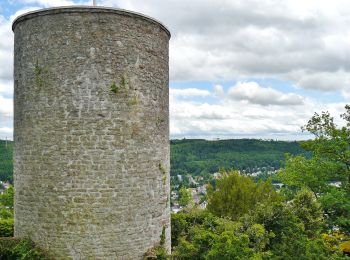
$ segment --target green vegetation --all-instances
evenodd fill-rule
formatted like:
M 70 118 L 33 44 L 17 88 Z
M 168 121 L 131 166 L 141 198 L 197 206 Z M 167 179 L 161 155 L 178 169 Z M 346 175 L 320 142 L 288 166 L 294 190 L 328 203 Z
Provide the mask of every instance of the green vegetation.
M 14 222 L 13 218 L 9 218 L 5 219 L 0 218 L 0 237 L 13 237 L 14 233 Z
M 166 170 L 163 164 L 160 162 L 158 166 L 158 167 L 161 172 L 163 176 L 162 175 L 163 185 L 167 184 L 166 183 L 166 180 L 167 174 Z
M 185 187 L 181 187 L 183 188 L 180 188 L 179 193 L 179 205 L 183 207 L 186 207 L 192 204 L 192 198 L 191 194 L 188 189 L 185 188 Z
M 135 106 L 139 104 L 140 101 L 138 96 L 136 95 L 132 97 L 129 101 L 129 105 Z
M 293 198 L 289 199 L 273 190 L 270 182 L 254 183 L 250 177 L 240 176 L 235 172 L 226 172 L 218 182 L 217 187 L 208 194 L 208 206 L 206 210 L 194 209 L 177 213 L 172 215 L 172 240 L 173 252 L 170 258 L 177 259 L 283 259 L 291 260 L 298 259 L 308 260 L 313 259 L 350 259 L 340 251 L 340 246 L 346 247 L 341 240 L 334 240 L 332 245 L 325 238 L 325 232 L 329 232 L 328 237 L 333 236 L 332 231 L 326 228 L 325 223 L 324 213 L 321 205 L 311 191 L 304 189 L 297 191 Z M 350 238 L 343 233 L 345 240 Z
M 210 141 L 198 139 L 185 139 L 181 140 L 171 140 L 171 176 L 192 174 L 193 175 L 200 175 L 204 176 L 210 173 L 218 172 L 220 168 L 228 170 L 233 169 L 239 170 L 247 173 L 251 173 L 259 171 L 270 171 L 278 169 L 283 166 L 284 157 L 286 153 L 294 155 L 304 154 L 306 152 L 300 148 L 300 142 L 268 141 L 249 139 L 238 139 L 228 140 Z
M 340 116 L 345 122 L 346 126 L 340 127 L 334 124 L 334 119 L 328 112 L 324 112 L 320 115 L 316 113 L 303 129 L 315 135 L 315 140 L 310 140 L 302 143 L 302 147 L 306 150 L 312 152 L 313 156 L 308 159 L 301 156 L 291 156 L 287 157 L 286 166 L 279 174 L 279 179 L 284 183 L 288 185 L 290 191 L 294 193 L 303 188 L 312 191 L 322 206 L 325 213 L 325 217 L 328 228 L 335 227 L 346 233 L 350 233 L 350 134 L 350 106 L 346 105 L 346 113 Z M 333 180 L 339 181 L 339 188 L 328 184 Z
M 13 219 L 14 194 L 14 190 L 11 185 L 4 193 L 0 195 L 0 259 L 6 259 L 10 260 L 15 259 L 31 260 L 52 259 L 47 253 L 35 245 L 31 240 L 25 239 L 14 238 Z
M 11 141 L 0 140 L 0 181 L 3 181 L 12 183 L 13 181 L 13 158 L 12 160 L 13 152 L 13 142 Z
M 115 84 L 117 83 L 113 82 L 110 87 L 110 90 L 114 93 L 118 93 L 119 91 L 119 87 Z
M 44 251 L 38 247 L 31 241 L 26 239 L 10 238 L 0 238 L 0 259 L 9 260 L 19 259 L 24 260 L 43 260 L 54 259 L 49 256 L 47 252 Z
M 171 140 L 171 176 L 191 174 L 192 175 L 202 175 L 206 176 L 210 173 L 218 172 L 221 166 L 225 169 L 239 169 L 248 173 L 260 170 L 270 170 L 279 169 L 283 164 L 285 152 L 295 155 L 306 153 L 300 147 L 299 142 L 266 141 L 249 139 L 211 141 L 190 139 L 182 140 Z M 5 149 L 5 141 L 0 140 L 0 180 L 12 182 L 13 178 L 12 151 L 13 142 L 8 141 L 8 145 Z M 159 118 L 159 125 L 164 121 Z
M 165 238 L 166 240 L 165 233 L 165 227 L 163 226 L 161 235 L 160 236 L 160 240 L 159 245 L 156 246 L 147 251 L 144 255 L 143 259 L 146 260 L 156 259 L 161 260 L 165 260 L 168 258 L 166 249 L 165 248 Z
M 126 75 L 122 75 L 121 80 L 120 78 L 119 84 L 116 84 L 116 82 L 113 82 L 110 86 L 110 88 L 111 92 L 115 93 L 115 94 L 122 90 L 123 89 L 127 89 L 128 87 L 128 83 L 129 83 L 127 78 Z
M 14 197 L 14 190 L 12 186 L 9 187 L 9 188 L 5 190 L 3 194 L 0 195 L 0 237 L 12 237 L 14 233 L 13 222 L 13 217 Z
M 48 69 L 40 65 L 38 61 L 37 60 L 34 68 L 35 78 L 36 87 L 41 88 L 44 86 L 45 82 L 45 78 L 46 78 L 48 73 Z
M 212 188 L 208 190 L 208 202 L 207 209 L 215 215 L 224 218 L 228 218 L 232 220 L 237 220 L 244 215 L 255 209 L 261 203 L 269 204 L 280 201 L 281 197 L 272 186 L 270 181 L 255 183 L 252 179 L 245 176 L 241 176 L 238 172 L 222 172 L 223 177 L 216 182 L 215 189 Z
M 233 171 L 222 171 L 222 178 L 218 179 L 214 187 L 210 189 L 207 195 L 208 205 L 206 210 L 195 209 L 172 215 L 172 230 L 173 252 L 172 256 L 176 259 L 288 259 L 349 259 L 350 245 L 350 116 L 350 106 L 346 106 L 346 113 L 341 116 L 346 122 L 346 126 L 338 127 L 333 123 L 333 119 L 327 112 L 320 115 L 316 114 L 312 117 L 304 129 L 315 135 L 315 139 L 304 142 L 300 145 L 309 153 L 309 155 L 287 155 L 284 168 L 279 172 L 278 177 L 286 186 L 278 193 L 273 190 L 270 181 L 254 183 L 250 177 L 241 175 Z M 338 186 L 330 185 L 330 181 L 338 181 Z
M 158 129 L 165 121 L 165 119 L 158 116 L 156 121 L 156 125 Z

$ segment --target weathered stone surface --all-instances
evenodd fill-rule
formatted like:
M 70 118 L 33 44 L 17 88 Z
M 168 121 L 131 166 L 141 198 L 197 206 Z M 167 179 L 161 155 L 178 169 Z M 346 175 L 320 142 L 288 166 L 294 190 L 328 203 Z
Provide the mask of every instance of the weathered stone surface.
M 52 251 L 58 259 L 140 259 L 145 252 L 159 242 L 163 227 L 166 227 L 166 247 L 170 251 L 169 168 L 168 64 L 168 52 L 169 32 L 160 23 L 141 15 L 115 9 L 86 7 L 46 9 L 21 16 L 14 23 L 13 28 L 15 35 L 14 78 L 15 82 L 14 163 L 15 199 L 15 236 L 31 238 L 41 246 Z

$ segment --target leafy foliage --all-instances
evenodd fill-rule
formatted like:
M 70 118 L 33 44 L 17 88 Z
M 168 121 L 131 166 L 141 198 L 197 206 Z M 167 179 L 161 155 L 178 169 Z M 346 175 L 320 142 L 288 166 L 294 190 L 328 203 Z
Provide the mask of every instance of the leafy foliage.
M 173 251 L 172 258 L 177 259 L 284 259 L 290 260 L 299 259 L 305 260 L 314 259 L 350 259 L 345 255 L 341 253 L 339 245 L 343 240 L 336 241 L 331 248 L 323 233 L 326 226 L 323 208 L 319 200 L 312 191 L 305 188 L 295 191 L 292 198 L 284 197 L 276 192 L 269 181 L 265 182 L 255 183 L 250 178 L 231 171 L 223 174 L 223 178 L 218 180 L 215 188 L 208 193 L 208 205 L 207 210 L 194 209 L 185 211 L 172 215 L 172 239 Z
M 287 155 L 286 158 L 285 168 L 281 170 L 278 176 L 279 180 L 291 188 L 295 188 L 299 189 L 304 188 L 308 188 L 316 194 L 318 194 L 322 192 L 329 187 L 327 182 L 333 180 L 333 173 L 340 170 L 338 166 L 333 164 L 328 161 L 323 161 L 318 158 L 312 157 L 310 160 L 302 156 L 295 156 Z
M 270 170 L 279 169 L 283 164 L 285 152 L 295 155 L 303 154 L 306 152 L 301 149 L 299 142 L 268 141 L 249 139 L 239 139 L 212 141 L 197 139 L 185 139 L 181 140 L 171 140 L 171 176 L 191 174 L 194 175 L 204 175 L 210 173 L 218 172 L 221 167 L 227 170 L 235 169 L 251 173 L 263 168 Z
M 0 195 L 0 237 L 12 237 L 14 233 L 13 220 L 13 216 L 14 196 L 14 190 L 12 186 L 11 186 L 7 189 L 6 189 L 4 193 Z
M 350 254 L 350 240 L 348 241 L 347 241 L 343 243 L 340 244 L 340 249 L 344 252 L 348 254 Z
M 303 223 L 303 229 L 305 233 L 309 237 L 313 238 L 318 236 L 323 228 L 324 222 L 323 215 L 323 211 L 320 203 L 316 199 L 316 198 L 312 192 L 308 190 L 301 190 L 290 203 L 291 210 L 294 215 Z
M 190 192 L 189 191 L 189 190 L 184 187 L 182 187 L 181 189 L 180 187 L 179 194 L 179 205 L 185 207 L 190 205 L 192 201 L 192 197 Z
M 223 172 L 224 178 L 217 180 L 215 189 L 209 189 L 208 194 L 208 204 L 207 209 L 216 216 L 222 217 L 226 217 L 232 220 L 237 220 L 244 215 L 255 209 L 256 205 L 260 203 L 269 203 L 281 200 L 279 195 L 274 189 L 269 181 L 256 183 L 249 177 L 240 175 L 238 172 L 232 171 L 227 173 Z
M 12 157 L 13 155 L 13 143 L 12 141 L 8 141 L 0 140 L 0 180 L 2 181 L 6 181 L 12 183 L 13 181 L 13 161 Z
M 181 212 L 172 216 L 172 234 L 174 250 L 172 256 L 176 259 L 248 259 L 252 258 L 256 259 L 260 256 L 270 254 L 265 249 L 269 239 L 269 235 L 265 230 L 263 226 L 256 224 L 250 226 L 246 226 L 241 223 L 219 218 L 206 211 L 196 209 L 188 212 Z
M 165 227 L 163 226 L 161 235 L 160 236 L 160 240 L 159 244 L 148 250 L 144 255 L 143 259 L 148 260 L 154 259 L 161 260 L 166 260 L 168 256 L 167 252 L 164 246 L 166 237 L 165 236 Z
M 337 227 L 341 228 L 345 232 L 350 233 L 350 197 L 349 192 L 343 189 L 332 187 L 328 192 L 323 194 L 319 199 L 320 202 L 323 207 L 325 214 L 327 223 L 329 227 Z
M 5 190 L 3 194 L 0 195 L 0 204 L 5 207 L 9 209 L 13 210 L 14 202 L 14 190 L 13 186 L 10 186 L 9 188 Z
M 143 259 L 146 260 L 164 260 L 168 259 L 168 255 L 164 247 L 159 245 L 150 249 L 144 254 Z
M 14 222 L 13 218 L 9 218 L 7 219 L 0 219 L 0 237 L 13 237 L 14 235 Z
M 346 125 L 342 127 L 338 127 L 334 122 L 334 118 L 327 112 L 322 112 L 322 115 L 315 113 L 303 129 L 315 135 L 315 139 L 306 141 L 302 143 L 302 147 L 306 150 L 312 152 L 312 158 L 307 158 L 300 156 L 291 156 L 287 157 L 286 166 L 278 175 L 279 179 L 295 191 L 306 188 L 312 191 L 316 197 L 318 197 L 325 213 L 325 218 L 329 229 L 339 228 L 346 233 L 350 233 L 350 106 L 346 105 L 346 112 L 340 116 L 345 120 Z M 328 184 L 332 180 L 336 180 L 341 183 L 340 187 L 334 187 Z
M 49 254 L 41 249 L 35 245 L 32 241 L 24 239 L 25 240 L 14 238 L 0 238 L 0 259 L 9 260 L 17 259 L 24 260 L 46 260 L 53 259 Z
M 350 181 L 350 105 L 345 105 L 346 112 L 340 116 L 345 120 L 346 126 L 339 127 L 334 123 L 334 119 L 328 112 L 324 112 L 320 115 L 316 113 L 314 115 L 303 129 L 315 135 L 315 139 L 307 141 L 302 144 L 303 148 L 312 152 L 315 158 L 319 158 L 323 161 L 328 161 L 343 168 L 342 171 L 334 173 L 343 180 L 345 185 L 348 186 Z

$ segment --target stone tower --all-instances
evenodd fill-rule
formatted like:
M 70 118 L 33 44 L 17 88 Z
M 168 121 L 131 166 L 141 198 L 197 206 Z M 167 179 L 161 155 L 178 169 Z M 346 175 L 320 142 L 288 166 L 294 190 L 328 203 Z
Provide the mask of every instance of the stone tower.
M 42 247 L 48 249 L 59 259 L 140 259 L 148 249 L 160 243 L 160 235 L 165 231 L 165 247 L 170 251 L 169 168 L 168 62 L 168 46 L 170 33 L 162 24 L 149 17 L 140 14 L 112 8 L 75 6 L 45 9 L 28 13 L 17 18 L 12 25 L 15 37 L 14 58 L 15 111 L 14 128 L 15 236 L 30 238 Z

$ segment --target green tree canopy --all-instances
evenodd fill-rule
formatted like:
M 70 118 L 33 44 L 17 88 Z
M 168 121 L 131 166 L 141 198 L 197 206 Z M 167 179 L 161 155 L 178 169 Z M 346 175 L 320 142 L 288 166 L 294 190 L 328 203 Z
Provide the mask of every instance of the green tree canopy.
M 12 210 L 14 205 L 14 190 L 13 186 L 11 186 L 5 190 L 3 194 L 0 195 L 0 204 L 5 207 Z
M 180 187 L 179 194 L 179 205 L 185 207 L 189 206 L 191 204 L 192 198 L 190 191 L 187 188 L 183 187 L 181 189 Z
M 344 184 L 349 190 L 350 176 L 350 105 L 345 105 L 346 112 L 340 116 L 345 122 L 345 126 L 339 127 L 334 123 L 334 118 L 327 112 L 322 112 L 322 114 L 315 113 L 314 115 L 302 129 L 309 132 L 315 136 L 315 139 L 306 141 L 302 144 L 303 148 L 312 152 L 313 156 L 322 160 L 331 162 L 344 168 L 343 170 L 334 172 L 335 176 L 333 177 L 340 177 Z
M 216 216 L 223 217 L 227 217 L 233 220 L 237 220 L 242 216 L 255 208 L 258 203 L 270 203 L 276 201 L 280 201 L 282 198 L 274 189 L 270 181 L 256 183 L 249 177 L 241 175 L 236 171 L 229 172 L 223 172 L 223 177 L 217 180 L 215 188 L 208 189 L 208 204 L 207 209 Z
M 312 153 L 312 158 L 306 158 L 302 156 L 287 156 L 286 161 L 285 168 L 280 171 L 278 177 L 282 182 L 288 186 L 287 190 L 295 192 L 304 188 L 311 190 L 321 203 L 328 226 L 329 230 L 336 228 L 340 228 L 342 232 L 350 233 L 350 106 L 346 105 L 346 112 L 340 116 L 345 122 L 344 126 L 340 127 L 335 124 L 334 119 L 328 112 L 317 113 L 311 118 L 303 129 L 313 134 L 315 138 L 302 143 L 302 147 Z M 330 185 L 331 181 L 337 181 L 342 184 L 338 187 Z

